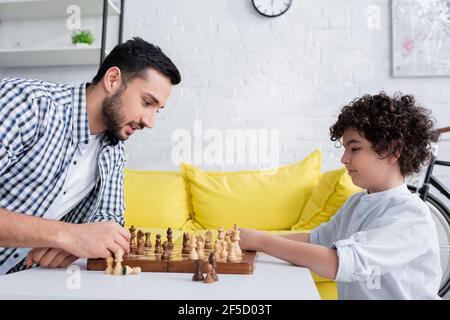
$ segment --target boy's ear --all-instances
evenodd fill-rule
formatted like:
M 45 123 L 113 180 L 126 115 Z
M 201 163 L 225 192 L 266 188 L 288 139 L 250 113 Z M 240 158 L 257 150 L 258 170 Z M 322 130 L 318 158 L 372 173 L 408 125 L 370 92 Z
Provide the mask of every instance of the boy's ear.
M 393 164 L 398 161 L 399 157 L 400 157 L 400 153 L 398 152 L 389 156 L 388 161 L 391 164 Z

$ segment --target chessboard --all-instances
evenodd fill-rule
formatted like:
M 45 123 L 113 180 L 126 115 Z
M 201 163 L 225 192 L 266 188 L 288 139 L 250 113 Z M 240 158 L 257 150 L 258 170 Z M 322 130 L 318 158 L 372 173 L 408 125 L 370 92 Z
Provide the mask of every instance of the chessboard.
M 230 240 L 229 237 L 224 235 L 223 229 L 219 229 L 219 237 L 214 246 L 210 245 L 206 248 L 202 248 L 202 255 L 196 259 L 191 259 L 189 251 L 195 250 L 200 251 L 196 246 L 189 248 L 189 234 L 185 233 L 183 241 L 183 247 L 175 247 L 171 242 L 171 228 L 168 229 L 167 234 L 168 241 L 161 245 L 160 234 L 156 235 L 156 245 L 150 244 L 150 233 L 145 233 L 146 238 L 144 244 L 143 237 L 144 233 L 138 231 L 137 243 L 136 241 L 135 230 L 133 226 L 130 229 L 131 236 L 130 244 L 131 252 L 124 254 L 122 263 L 131 267 L 140 267 L 143 272 L 164 272 L 193 273 L 196 271 L 195 260 L 199 259 L 202 272 L 206 272 L 209 254 L 217 250 L 216 245 L 225 245 L 227 242 L 230 249 L 233 243 L 237 243 L 237 239 Z M 235 261 L 230 262 L 226 254 L 225 256 L 216 251 L 216 273 L 221 274 L 253 274 L 257 253 L 255 252 L 242 250 L 238 257 Z M 107 267 L 106 259 L 88 259 L 87 264 L 87 270 L 102 271 Z M 202 241 L 206 241 L 201 237 L 190 236 L 191 242 L 194 238 L 197 245 Z M 161 248 L 156 250 L 159 245 Z M 211 238 L 211 233 L 208 237 Z

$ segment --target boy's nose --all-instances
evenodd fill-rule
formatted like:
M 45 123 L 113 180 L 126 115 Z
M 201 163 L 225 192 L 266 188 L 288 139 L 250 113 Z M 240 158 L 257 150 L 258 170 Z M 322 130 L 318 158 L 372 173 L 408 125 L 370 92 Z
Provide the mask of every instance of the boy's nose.
M 341 163 L 344 164 L 344 165 L 349 163 L 349 159 L 345 151 L 343 155 L 341 158 Z

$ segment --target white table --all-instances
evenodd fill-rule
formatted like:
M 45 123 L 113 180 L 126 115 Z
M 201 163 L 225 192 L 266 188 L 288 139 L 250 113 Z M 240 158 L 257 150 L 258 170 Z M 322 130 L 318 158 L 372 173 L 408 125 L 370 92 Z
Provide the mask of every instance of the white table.
M 308 269 L 294 266 L 283 261 L 260 253 L 257 258 L 253 275 L 231 275 L 219 274 L 219 281 L 211 284 L 192 281 L 192 273 L 150 273 L 144 272 L 139 275 L 125 276 L 117 276 L 107 275 L 102 272 L 86 271 L 86 260 L 80 260 L 67 269 L 58 269 L 36 268 L 0 277 L 0 299 L 111 299 L 192 300 L 266 300 L 320 299 L 316 286 Z

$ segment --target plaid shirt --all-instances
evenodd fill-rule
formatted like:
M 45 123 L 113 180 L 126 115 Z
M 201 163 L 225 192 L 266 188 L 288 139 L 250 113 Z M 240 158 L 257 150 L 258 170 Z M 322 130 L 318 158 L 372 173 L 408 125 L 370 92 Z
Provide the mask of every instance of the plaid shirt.
M 42 81 L 13 78 L 0 80 L 0 208 L 42 218 L 63 187 L 66 172 L 78 144 L 87 143 L 90 136 L 86 103 L 86 83 L 79 86 L 58 85 Z M 102 141 L 98 160 L 99 178 L 94 188 L 80 203 L 63 217 L 62 221 L 75 224 L 112 220 L 124 225 L 123 213 L 125 208 L 123 196 L 123 170 L 125 163 L 123 143 L 106 134 Z M 16 253 L 16 248 L 0 248 L 0 266 Z M 25 264 L 23 260 L 8 272 L 13 272 L 25 269 Z

